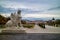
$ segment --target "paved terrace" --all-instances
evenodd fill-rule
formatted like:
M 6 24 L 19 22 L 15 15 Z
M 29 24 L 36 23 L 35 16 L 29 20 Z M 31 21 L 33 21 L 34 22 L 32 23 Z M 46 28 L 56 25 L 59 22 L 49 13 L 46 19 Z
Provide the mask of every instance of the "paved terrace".
M 34 28 L 22 28 L 24 27 L 19 28 L 15 27 L 10 27 L 12 28 L 8 27 L 3 29 L 0 29 L 0 34 L 2 31 L 3 30 L 7 30 L 8 32 L 13 33 L 22 33 L 20 32 L 25 33 L 23 32 L 28 33 L 60 33 L 60 27 L 56 27 L 45 25 L 46 28 L 44 29 L 40 27 L 37 25 L 36 24 Z M 10 30 L 11 31 L 9 31 L 9 30 Z M 23 31 L 22 32 L 22 30 L 23 30 Z

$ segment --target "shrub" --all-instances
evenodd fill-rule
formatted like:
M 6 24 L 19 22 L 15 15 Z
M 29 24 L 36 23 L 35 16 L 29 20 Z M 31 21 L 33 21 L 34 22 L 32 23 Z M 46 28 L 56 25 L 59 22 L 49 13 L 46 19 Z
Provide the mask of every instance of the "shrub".
M 40 27 L 45 28 L 45 24 L 43 23 L 38 24 Z
M 33 28 L 34 26 L 34 24 L 23 24 L 23 27 L 29 28 Z
M 60 19 L 57 19 L 55 22 L 55 24 L 60 24 Z
M 0 28 L 5 28 L 5 26 L 4 25 L 0 25 Z
M 10 20 L 10 18 L 7 18 L 1 15 L 0 16 L 0 25 L 5 25 L 8 20 Z

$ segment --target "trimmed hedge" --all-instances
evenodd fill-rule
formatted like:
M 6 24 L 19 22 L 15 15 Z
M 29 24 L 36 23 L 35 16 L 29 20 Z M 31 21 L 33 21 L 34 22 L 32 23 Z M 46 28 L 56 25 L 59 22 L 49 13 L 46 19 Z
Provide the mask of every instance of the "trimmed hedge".
M 23 27 L 29 28 L 33 28 L 34 26 L 34 24 L 23 24 Z

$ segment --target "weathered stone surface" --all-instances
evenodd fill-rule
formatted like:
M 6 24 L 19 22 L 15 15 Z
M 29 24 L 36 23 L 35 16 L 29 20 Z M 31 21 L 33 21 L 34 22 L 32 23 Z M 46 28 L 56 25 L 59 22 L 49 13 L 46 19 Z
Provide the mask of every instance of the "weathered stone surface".
M 2 30 L 2 33 L 26 33 L 25 30 Z

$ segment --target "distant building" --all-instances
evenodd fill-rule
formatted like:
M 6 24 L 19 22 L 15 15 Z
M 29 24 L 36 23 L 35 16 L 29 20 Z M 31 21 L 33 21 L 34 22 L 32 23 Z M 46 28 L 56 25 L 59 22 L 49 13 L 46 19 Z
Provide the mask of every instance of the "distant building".
M 30 24 L 34 24 L 45 23 L 45 22 L 41 20 L 36 20 L 38 21 L 29 21 L 26 23 Z

